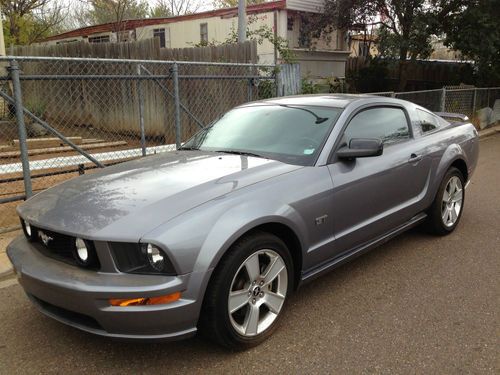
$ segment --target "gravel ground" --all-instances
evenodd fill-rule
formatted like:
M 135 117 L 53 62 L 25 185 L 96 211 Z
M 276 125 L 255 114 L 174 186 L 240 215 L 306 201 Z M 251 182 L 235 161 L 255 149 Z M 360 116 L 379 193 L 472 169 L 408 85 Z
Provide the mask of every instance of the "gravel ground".
M 500 214 L 500 134 L 482 140 L 480 164 L 466 195 L 465 211 L 456 233 L 444 238 L 431 237 L 417 228 L 300 289 L 291 299 L 280 328 L 271 339 L 255 349 L 238 353 L 227 352 L 200 338 L 174 343 L 149 345 L 119 343 L 80 332 L 44 317 L 33 308 L 18 285 L 0 288 L 0 374 L 57 373 L 284 373 L 420 373 L 425 374 L 500 373 L 499 337 L 500 333 L 500 235 L 498 229 Z

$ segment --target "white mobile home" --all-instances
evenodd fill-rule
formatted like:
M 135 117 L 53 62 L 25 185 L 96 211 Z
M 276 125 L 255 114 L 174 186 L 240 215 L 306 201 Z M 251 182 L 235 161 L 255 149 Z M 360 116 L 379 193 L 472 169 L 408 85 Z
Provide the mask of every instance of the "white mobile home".
M 193 14 L 173 17 L 130 20 L 125 20 L 119 24 L 111 23 L 81 28 L 48 38 L 40 44 L 57 44 L 84 41 L 91 43 L 122 42 L 146 39 L 156 37 L 160 39 L 160 46 L 167 48 L 179 48 L 190 47 L 202 43 L 221 43 L 228 39 L 237 29 L 237 8 L 227 8 Z M 314 78 L 333 76 L 345 77 L 345 63 L 349 53 L 345 31 L 336 30 L 323 39 L 314 41 L 313 47 L 304 45 L 301 36 L 303 15 L 309 13 L 317 13 L 322 11 L 322 0 L 282 0 L 247 6 L 247 13 L 249 28 L 254 30 L 263 26 L 268 26 L 278 36 L 288 40 L 289 44 L 301 66 L 302 75 Z M 280 57 L 271 42 L 265 41 L 258 46 L 259 63 L 272 63 L 279 62 Z

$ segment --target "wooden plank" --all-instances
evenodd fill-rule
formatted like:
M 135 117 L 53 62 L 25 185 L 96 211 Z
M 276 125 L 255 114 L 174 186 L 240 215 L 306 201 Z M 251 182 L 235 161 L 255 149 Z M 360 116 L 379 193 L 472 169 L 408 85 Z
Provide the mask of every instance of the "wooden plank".
M 90 139 L 82 139 L 82 144 L 88 144 L 103 143 L 106 141 L 102 139 L 96 139 L 92 138 Z
M 28 153 L 31 156 L 48 154 L 55 153 L 61 153 L 70 151 L 74 151 L 74 149 L 68 146 L 63 147 L 57 147 L 38 149 L 29 150 Z M 115 142 L 109 142 L 83 145 L 79 146 L 84 150 L 88 150 L 102 148 L 115 147 L 126 146 L 128 142 L 122 141 Z M 0 153 L 0 159 L 5 158 L 13 158 L 20 157 L 20 151 L 12 151 L 8 152 L 4 152 Z
M 65 142 L 58 138 L 31 138 L 26 141 L 28 148 L 42 148 L 55 147 L 65 145 Z M 66 137 L 73 143 L 78 145 L 82 143 L 82 137 Z M 13 142 L 15 147 L 19 147 L 19 140 L 15 139 Z

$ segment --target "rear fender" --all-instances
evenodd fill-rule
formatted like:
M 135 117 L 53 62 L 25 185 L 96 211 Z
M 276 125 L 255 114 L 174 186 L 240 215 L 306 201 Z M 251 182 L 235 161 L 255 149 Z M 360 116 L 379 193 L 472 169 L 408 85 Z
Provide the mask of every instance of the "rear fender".
M 467 156 L 463 149 L 460 145 L 456 144 L 452 144 L 447 147 L 438 165 L 436 172 L 436 176 L 435 181 L 432 187 L 432 197 L 435 197 L 443 179 L 446 173 L 454 162 L 457 160 L 461 160 L 465 162 L 466 165 L 469 165 Z

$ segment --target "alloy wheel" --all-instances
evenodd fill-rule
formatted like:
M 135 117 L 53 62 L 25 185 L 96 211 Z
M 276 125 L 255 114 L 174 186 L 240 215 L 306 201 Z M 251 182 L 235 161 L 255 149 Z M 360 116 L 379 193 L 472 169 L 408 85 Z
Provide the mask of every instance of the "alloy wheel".
M 279 315 L 285 301 L 288 285 L 288 272 L 283 258 L 276 252 L 270 249 L 263 249 L 254 253 L 243 262 L 237 271 L 232 281 L 228 299 L 228 309 L 231 325 L 241 336 L 250 337 L 260 334 L 270 327 Z
M 457 221 L 460 215 L 462 209 L 463 195 L 463 186 L 460 178 L 456 176 L 452 176 L 446 185 L 445 189 L 443 193 L 441 211 L 441 216 L 443 223 L 446 227 L 452 227 Z

